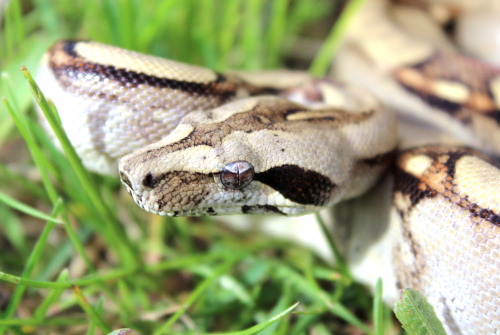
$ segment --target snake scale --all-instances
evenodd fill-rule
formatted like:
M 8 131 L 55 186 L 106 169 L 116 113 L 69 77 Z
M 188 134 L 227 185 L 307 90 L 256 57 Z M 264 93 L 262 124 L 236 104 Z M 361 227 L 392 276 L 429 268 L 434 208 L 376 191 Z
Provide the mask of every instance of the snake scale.
M 331 79 L 320 79 L 301 72 L 283 71 L 255 73 L 233 72 L 221 73 L 92 42 L 80 41 L 60 41 L 52 47 L 42 61 L 38 81 L 44 93 L 54 101 L 67 133 L 86 166 L 99 173 L 119 175 L 137 205 L 152 213 L 171 216 L 245 214 L 297 215 L 314 212 L 344 201 L 335 210 L 334 234 L 338 234 L 354 275 L 371 286 L 382 275 L 386 301 L 393 304 L 402 288 L 418 288 L 431 303 L 450 334 L 498 334 L 500 330 L 499 248 L 500 240 L 500 171 L 494 159 L 500 154 L 500 69 L 459 53 L 453 48 L 404 32 L 388 16 L 385 1 L 369 1 L 353 21 L 341 50 L 334 63 L 334 75 L 357 86 L 341 84 Z M 430 123 L 432 137 L 419 135 L 408 141 L 415 124 Z M 396 117 L 392 110 L 402 113 L 405 117 Z M 412 9 L 412 14 L 420 16 L 420 11 Z M 397 134 L 397 122 L 403 136 Z

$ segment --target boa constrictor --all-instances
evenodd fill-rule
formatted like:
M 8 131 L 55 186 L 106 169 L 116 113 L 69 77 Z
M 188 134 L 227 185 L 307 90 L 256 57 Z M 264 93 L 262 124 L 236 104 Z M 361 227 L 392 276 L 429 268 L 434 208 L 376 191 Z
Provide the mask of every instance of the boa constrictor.
M 53 46 L 44 58 L 38 76 L 43 92 L 55 102 L 67 133 L 86 166 L 100 173 L 119 175 L 137 204 L 151 213 L 176 216 L 185 215 L 259 214 L 295 215 L 313 212 L 347 199 L 335 212 L 334 234 L 342 236 L 341 243 L 356 276 L 370 285 L 380 276 L 384 279 L 386 301 L 394 302 L 401 288 L 411 287 L 421 290 L 435 308 L 447 331 L 454 334 L 492 334 L 499 331 L 500 277 L 498 270 L 500 235 L 500 171 L 486 155 L 467 147 L 445 144 L 441 137 L 435 145 L 426 145 L 396 153 L 398 139 L 395 115 L 366 91 L 327 79 L 315 79 L 304 73 L 285 71 L 258 73 L 220 73 L 92 42 L 60 41 Z M 385 16 L 384 4 L 376 0 L 369 3 L 354 21 L 336 63 L 336 76 L 366 87 L 392 108 L 419 118 L 457 136 L 468 144 L 495 156 L 500 154 L 500 70 L 461 55 L 450 48 L 443 50 L 432 44 L 402 33 Z M 411 127 L 404 131 L 405 137 L 413 131 Z

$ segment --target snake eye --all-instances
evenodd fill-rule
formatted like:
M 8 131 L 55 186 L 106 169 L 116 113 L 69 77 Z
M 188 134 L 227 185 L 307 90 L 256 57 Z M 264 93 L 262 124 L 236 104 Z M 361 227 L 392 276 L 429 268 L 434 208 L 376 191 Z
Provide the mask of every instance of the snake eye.
M 230 189 L 241 189 L 245 187 L 251 183 L 254 177 L 254 168 L 249 162 L 243 161 L 236 161 L 226 165 L 221 171 L 220 175 L 221 183 L 226 187 Z

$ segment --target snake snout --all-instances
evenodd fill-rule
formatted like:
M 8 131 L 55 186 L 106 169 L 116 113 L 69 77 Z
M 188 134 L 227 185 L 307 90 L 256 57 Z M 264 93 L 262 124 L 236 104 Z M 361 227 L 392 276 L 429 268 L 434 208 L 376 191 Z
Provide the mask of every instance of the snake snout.
M 133 190 L 132 184 L 128 175 L 125 171 L 120 171 L 119 173 L 121 182 L 126 185 L 129 190 Z

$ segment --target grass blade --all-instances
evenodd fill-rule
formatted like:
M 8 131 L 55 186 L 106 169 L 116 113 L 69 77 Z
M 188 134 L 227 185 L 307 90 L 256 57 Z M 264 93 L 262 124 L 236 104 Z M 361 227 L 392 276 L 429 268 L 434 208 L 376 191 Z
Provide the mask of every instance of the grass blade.
M 261 13 L 264 4 L 262 0 L 256 0 L 254 1 L 248 1 L 244 3 L 244 12 L 245 14 L 243 18 L 244 22 L 241 40 L 241 47 L 246 57 L 243 66 L 246 69 L 255 70 L 261 68 L 261 42 L 262 30 Z
M 383 293 L 383 285 L 382 280 L 383 279 L 379 278 L 376 284 L 375 293 L 373 301 L 373 317 L 375 332 L 376 335 L 384 335 L 384 324 L 383 320 L 384 313 L 383 315 L 384 308 L 382 299 Z
M 326 73 L 332 61 L 333 56 L 338 49 L 340 45 L 343 34 L 347 27 L 350 19 L 352 18 L 363 4 L 365 0 L 352 0 L 347 2 L 347 4 L 342 14 L 334 25 L 322 47 L 309 69 L 309 72 L 316 76 L 324 76 Z
M 420 292 L 412 289 L 407 289 L 403 292 L 401 300 L 396 303 L 394 310 L 395 313 L 402 325 L 409 335 L 447 335 L 441 323 L 437 317 L 432 306 L 428 303 Z
M 289 5 L 289 0 L 277 0 L 272 2 L 272 13 L 270 22 L 266 34 L 265 38 L 266 50 L 266 58 L 265 63 L 266 67 L 273 68 L 277 67 L 279 64 L 279 58 L 280 60 L 282 46 L 280 45 L 279 41 L 283 39 L 285 31 L 287 15 L 287 9 Z
M 0 201 L 9 206 L 17 210 L 26 214 L 49 222 L 61 224 L 63 223 L 62 221 L 49 215 L 44 213 L 17 200 L 11 197 L 4 193 L 0 192 Z
M 49 198 L 54 205 L 59 197 L 57 192 L 51 182 L 49 176 L 49 165 L 40 150 L 31 131 L 25 116 L 18 109 L 14 110 L 7 99 L 3 98 L 3 103 L 24 139 L 27 145 L 38 171 L 40 172 L 41 179 Z
M 299 302 L 296 303 L 289 307 L 287 309 L 268 320 L 252 327 L 245 330 L 235 332 L 217 333 L 207 333 L 201 335 L 252 335 L 262 331 L 273 324 L 280 320 L 284 317 L 290 313 L 298 306 Z
M 208 277 L 200 284 L 196 288 L 179 310 L 175 313 L 159 328 L 154 333 L 154 335 L 168 334 L 169 330 L 173 325 L 187 310 L 206 290 L 211 284 L 223 274 L 227 272 L 236 261 L 238 259 L 235 257 L 231 257 L 225 262 L 220 266 L 214 270 L 212 274 Z
M 35 265 L 42 256 L 46 243 L 50 233 L 54 227 L 54 223 L 49 221 L 46 225 L 35 246 L 27 261 L 23 271 L 22 276 L 24 278 L 30 277 L 32 272 Z M 23 294 L 27 287 L 20 285 L 16 287 L 16 288 L 11 298 L 8 306 L 4 314 L 4 318 L 9 318 L 13 316 L 18 306 L 21 301 Z M 55 205 L 53 211 L 53 216 L 58 216 L 62 208 L 62 201 L 58 201 Z M 0 334 L 2 334 L 4 329 L 0 329 Z M 2 276 L 0 272 L 0 280 Z
M 51 306 L 54 305 L 61 295 L 65 289 L 54 289 L 49 293 L 38 307 L 34 313 L 33 317 L 41 323 L 46 316 Z M 62 282 L 67 281 L 68 277 L 68 272 L 65 268 L 60 274 L 56 282 Z
M 36 83 L 27 69 L 23 67 L 22 71 L 29 85 L 34 97 L 60 143 L 83 188 L 88 195 L 94 207 L 101 217 L 104 224 L 95 226 L 98 228 L 110 230 L 103 234 L 108 240 L 110 247 L 114 248 L 119 255 L 121 260 L 132 265 L 138 262 L 138 254 L 122 228 L 118 223 L 113 213 L 104 203 L 99 195 L 99 192 L 93 180 L 83 165 L 81 161 L 63 129 L 58 116 L 56 112 L 52 109 Z
M 4 35 L 5 41 L 4 49 L 5 51 L 4 57 L 10 57 L 17 47 L 21 45 L 24 41 L 24 26 L 22 18 L 22 12 L 20 2 L 19 0 L 12 0 L 6 5 L 5 26 L 4 25 L 5 31 Z
M 319 212 L 315 214 L 315 216 L 317 221 L 324 235 L 333 254 L 336 266 L 338 267 L 344 278 L 348 278 L 352 281 L 352 275 L 351 275 L 347 264 L 345 260 L 333 239 L 332 235 L 329 229 L 321 216 Z
M 107 333 L 111 332 L 111 330 L 104 321 L 99 314 L 89 303 L 81 291 L 79 287 L 75 286 L 72 289 L 74 295 L 78 302 L 89 318 L 91 322 L 93 322 L 98 328 L 102 330 L 102 332 Z

